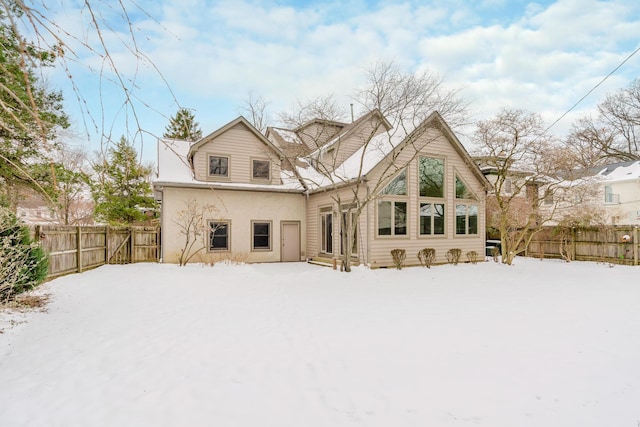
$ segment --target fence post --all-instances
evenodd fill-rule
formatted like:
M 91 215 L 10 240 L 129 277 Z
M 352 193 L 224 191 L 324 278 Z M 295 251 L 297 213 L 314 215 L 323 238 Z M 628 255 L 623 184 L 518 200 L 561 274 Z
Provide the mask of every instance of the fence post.
M 635 226 L 633 230 L 633 235 L 632 239 L 633 245 L 633 260 L 634 266 L 638 266 L 638 260 L 639 256 L 638 249 L 638 226 Z
M 134 256 L 134 250 L 135 246 L 134 245 L 134 240 L 135 234 L 133 225 L 129 227 L 130 233 L 130 246 L 129 263 L 135 263 Z
M 109 230 L 110 226 L 106 224 L 105 229 L 105 265 L 107 265 L 110 263 L 109 256 L 110 252 L 109 241 Z
M 77 226 L 76 228 L 76 232 L 77 260 L 77 272 L 80 273 L 82 272 L 82 262 L 81 231 L 81 226 Z

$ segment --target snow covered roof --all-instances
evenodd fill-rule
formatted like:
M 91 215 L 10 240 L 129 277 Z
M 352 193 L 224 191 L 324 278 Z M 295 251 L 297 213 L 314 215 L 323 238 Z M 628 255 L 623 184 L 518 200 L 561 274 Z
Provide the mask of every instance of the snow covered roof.
M 640 161 L 630 161 L 626 162 L 621 162 L 608 165 L 601 169 L 597 174 L 602 177 L 604 181 L 611 182 L 616 182 L 639 179 L 640 177 Z
M 308 189 L 312 191 L 335 185 L 345 184 L 370 173 L 386 156 L 420 129 L 427 127 L 439 129 L 463 158 L 477 177 L 488 189 L 490 184 L 465 149 L 439 114 L 435 112 L 414 129 L 406 125 L 392 129 L 385 118 L 384 123 L 387 130 L 375 136 L 357 150 L 332 172 L 326 173 L 317 169 L 312 156 L 305 157 L 301 156 L 290 163 L 294 170 L 288 170 L 289 164 L 283 165 L 280 177 L 283 184 L 262 184 L 202 181 L 195 179 L 190 159 L 194 151 L 202 144 L 202 140 L 192 144 L 186 141 L 163 139 L 158 139 L 158 178 L 154 182 L 155 186 L 169 185 L 174 186 L 240 189 L 260 191 L 304 191 Z M 295 132 L 279 128 L 268 128 L 288 143 L 299 144 L 299 140 Z M 277 151 L 281 148 L 268 141 Z M 354 128 L 348 125 L 349 130 Z M 202 139 L 210 139 L 211 136 Z M 216 131 L 213 135 L 220 133 Z
M 164 186 L 189 187 L 221 188 L 260 191 L 302 191 L 304 188 L 293 172 L 284 170 L 281 173 L 282 184 L 263 184 L 220 182 L 208 182 L 196 180 L 188 158 L 191 148 L 191 144 L 187 141 L 167 139 L 160 138 L 158 142 L 158 175 L 153 184 L 157 187 Z

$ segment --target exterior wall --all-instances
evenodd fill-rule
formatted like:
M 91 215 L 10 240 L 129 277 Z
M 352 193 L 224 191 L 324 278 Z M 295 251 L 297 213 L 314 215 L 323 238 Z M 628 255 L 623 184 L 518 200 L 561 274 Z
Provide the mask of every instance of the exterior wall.
M 331 196 L 336 193 L 330 191 L 311 194 L 308 199 L 307 206 L 307 255 L 309 258 L 318 257 L 340 257 L 340 210 Z M 321 253 L 321 235 L 320 215 L 321 209 L 331 207 L 333 215 L 332 243 L 333 251 L 331 254 Z M 358 251 L 357 256 L 353 254 L 352 259 L 361 262 L 365 262 L 367 251 L 368 253 L 368 239 L 366 234 L 368 217 L 366 209 L 360 214 L 358 225 Z M 352 202 L 353 196 L 351 189 L 346 188 L 339 191 L 342 203 L 345 204 Z M 361 197 L 366 196 L 366 191 L 363 187 Z
M 240 183 L 280 184 L 280 160 L 271 149 L 256 137 L 244 124 L 240 123 L 200 147 L 194 156 L 193 160 L 196 179 L 202 181 L 216 181 Z M 225 178 L 209 177 L 209 155 L 217 155 L 229 158 L 229 175 Z M 252 160 L 271 160 L 271 180 L 252 180 Z
M 248 262 L 281 262 L 281 221 L 288 221 L 300 223 L 300 261 L 305 259 L 306 236 L 304 231 L 306 227 L 306 201 L 304 195 L 289 193 L 259 192 L 182 188 L 164 186 L 162 216 L 162 240 L 163 262 L 178 263 L 180 250 L 184 245 L 185 239 L 175 222 L 179 211 L 185 209 L 187 200 L 194 199 L 201 205 L 211 204 L 218 208 L 214 218 L 206 218 L 210 220 L 230 220 L 230 251 L 208 251 L 205 246 L 208 242 L 208 232 L 197 247 L 205 247 L 191 262 L 208 262 L 212 260 L 229 259 Z M 271 250 L 252 251 L 252 221 L 271 221 Z
M 465 254 L 470 251 L 476 251 L 481 259 L 484 259 L 485 243 L 485 190 L 483 184 L 473 173 L 465 161 L 444 136 L 435 134 L 438 130 L 432 129 L 420 138 L 427 144 L 420 152 L 418 156 L 408 150 L 400 155 L 397 164 L 408 163 L 407 174 L 407 196 L 384 197 L 385 200 L 393 199 L 407 201 L 407 236 L 377 236 L 377 203 L 381 197 L 371 202 L 369 212 L 370 258 L 367 262 L 373 267 L 384 267 L 394 265 L 390 251 L 397 248 L 406 250 L 406 265 L 420 265 L 416 254 L 423 248 L 434 248 L 436 252 L 436 263 L 445 263 L 447 250 L 454 248 L 462 249 L 462 261 L 466 260 Z M 478 233 L 474 235 L 455 235 L 455 203 L 464 203 L 469 201 L 455 198 L 455 178 L 457 174 L 475 196 L 478 209 Z M 425 156 L 443 159 L 445 171 L 444 198 L 440 199 L 434 198 L 423 199 L 419 197 L 418 157 Z M 445 203 L 445 234 L 436 236 L 419 236 L 419 207 L 422 200 Z M 375 170 L 369 181 L 376 182 Z
M 387 130 L 382 124 L 377 116 L 373 116 L 366 119 L 357 125 L 357 129 L 352 130 L 347 137 L 341 139 L 332 146 L 328 152 L 323 155 L 321 161 L 327 164 L 338 166 L 364 145 L 370 141 L 372 137 Z
M 311 151 L 313 151 L 324 145 L 327 141 L 333 138 L 343 127 L 323 122 L 313 122 L 298 131 L 297 134 L 299 137 L 309 149 Z
M 640 181 L 635 180 L 607 182 L 603 183 L 600 198 L 603 207 L 608 220 L 607 224 L 626 225 L 636 225 L 640 224 Z M 612 203 L 605 203 L 604 185 L 610 185 L 613 194 L 617 195 L 616 200 Z

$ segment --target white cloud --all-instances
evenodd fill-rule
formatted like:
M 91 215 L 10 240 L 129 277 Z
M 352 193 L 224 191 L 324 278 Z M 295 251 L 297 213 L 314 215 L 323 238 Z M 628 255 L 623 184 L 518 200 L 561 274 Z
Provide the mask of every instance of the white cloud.
M 298 8 L 281 2 L 215 2 L 203 0 L 165 0 L 154 20 L 138 12 L 133 28 L 140 48 L 159 69 L 182 105 L 195 108 L 203 130 L 212 130 L 236 116 L 238 106 L 250 91 L 272 100 L 274 109 L 291 106 L 294 101 L 332 93 L 341 98 L 348 108 L 348 95 L 361 79 L 363 69 L 377 61 L 392 59 L 409 70 L 430 69 L 442 75 L 450 86 L 461 87 L 478 118 L 490 116 L 507 104 L 542 113 L 550 123 L 596 84 L 637 47 L 637 30 L 640 26 L 640 5 L 623 0 L 559 0 L 548 6 L 532 3 L 522 5 L 502 0 L 440 2 L 391 1 L 372 6 L 363 1 L 343 5 L 337 2 L 324 2 Z M 143 125 L 161 133 L 165 125 L 165 117 L 174 113 L 176 105 L 156 71 L 130 54 L 117 36 L 127 39 L 126 32 L 106 35 L 122 73 L 130 76 L 137 70 L 139 77 L 138 96 L 152 98 L 154 107 L 163 114 L 143 115 Z M 640 74 L 639 54 L 578 108 L 590 108 L 609 91 L 623 87 Z M 81 38 L 86 37 L 77 10 L 68 9 L 58 19 Z M 83 65 L 101 66 L 100 58 L 82 56 Z M 157 2 L 140 4 L 153 14 L 158 9 Z M 568 118 L 563 121 L 565 129 L 571 124 Z

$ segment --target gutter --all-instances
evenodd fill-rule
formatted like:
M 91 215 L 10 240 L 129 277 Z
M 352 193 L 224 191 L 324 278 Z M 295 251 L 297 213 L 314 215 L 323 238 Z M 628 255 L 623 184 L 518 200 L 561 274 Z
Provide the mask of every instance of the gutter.
M 201 189 L 199 188 L 222 190 L 251 191 L 281 193 L 286 193 L 303 194 L 306 192 L 302 189 L 290 188 L 264 187 L 255 187 L 233 186 L 215 185 L 217 184 L 212 182 L 204 183 L 181 183 L 157 181 L 153 183 L 161 192 L 164 187 L 175 188 L 188 188 Z

